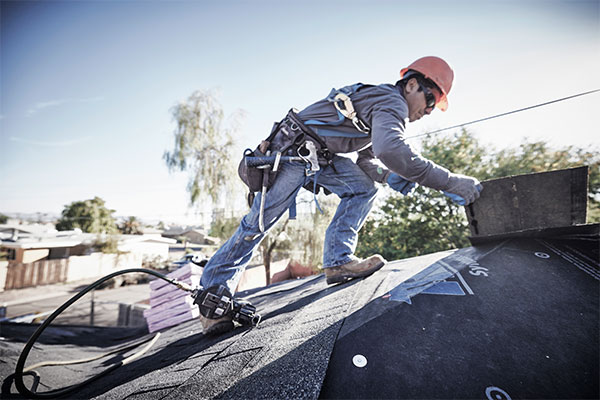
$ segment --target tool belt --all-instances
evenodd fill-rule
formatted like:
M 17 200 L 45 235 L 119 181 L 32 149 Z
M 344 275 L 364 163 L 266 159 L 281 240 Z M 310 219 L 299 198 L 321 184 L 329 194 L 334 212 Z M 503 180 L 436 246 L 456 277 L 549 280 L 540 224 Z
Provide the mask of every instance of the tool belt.
M 358 83 L 338 90 L 333 89 L 327 97 L 327 101 L 332 103 L 339 117 L 338 121 L 328 122 L 313 120 L 302 121 L 298 116 L 296 110 L 291 109 L 283 120 L 275 124 L 268 138 L 262 142 L 255 150 L 247 149 L 238 167 L 238 174 L 249 189 L 248 198 L 248 205 L 252 207 L 256 192 L 261 191 L 261 199 L 259 211 L 259 226 L 260 232 L 265 232 L 264 217 L 265 199 L 268 190 L 275 181 L 277 172 L 281 161 L 302 161 L 306 163 L 306 176 L 313 176 L 312 189 L 309 184 L 304 186 L 307 190 L 312 191 L 317 209 L 323 214 L 317 199 L 317 193 L 323 188 L 326 195 L 331 192 L 317 183 L 322 167 L 331 166 L 332 170 L 337 173 L 333 161 L 334 154 L 329 151 L 324 140 L 321 136 L 332 136 L 358 138 L 368 137 L 370 133 L 370 128 L 364 121 L 360 120 L 350 97 L 354 93 L 366 86 L 371 86 Z M 333 130 L 326 128 L 331 125 L 338 126 L 343 123 L 346 119 L 350 120 L 355 128 L 348 132 L 341 130 Z M 294 219 L 296 214 L 295 202 L 289 207 L 290 219 Z
M 335 172 L 332 159 L 334 155 L 329 152 L 323 139 L 311 129 L 305 125 L 303 121 L 299 118 L 295 110 L 291 109 L 283 120 L 275 124 L 268 138 L 262 142 L 255 150 L 246 149 L 240 162 L 238 168 L 238 173 L 241 179 L 248 187 L 250 192 L 248 198 L 250 207 L 254 197 L 254 193 L 260 191 L 265 184 L 267 189 L 271 187 L 275 180 L 277 173 L 278 165 L 267 165 L 256 167 L 249 167 L 245 161 L 247 157 L 260 157 L 269 156 L 274 152 L 278 152 L 284 155 L 295 155 L 302 146 L 308 141 L 314 143 L 319 165 L 323 167 L 331 165 Z

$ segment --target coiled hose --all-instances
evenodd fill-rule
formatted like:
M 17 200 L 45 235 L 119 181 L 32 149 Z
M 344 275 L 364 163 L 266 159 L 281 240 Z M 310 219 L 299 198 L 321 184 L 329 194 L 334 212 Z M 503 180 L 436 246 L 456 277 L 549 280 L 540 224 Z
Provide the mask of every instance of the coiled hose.
M 58 315 L 86 294 L 100 285 L 116 276 L 124 274 L 137 272 L 150 274 L 166 281 L 178 287 L 183 290 L 190 292 L 195 291 L 192 287 L 175 279 L 170 278 L 164 275 L 152 270 L 140 268 L 133 268 L 114 272 L 104 277 L 89 285 L 58 308 L 42 323 L 29 339 L 19 357 L 16 367 L 14 377 L 15 385 L 20 394 L 27 397 L 32 398 L 46 399 L 60 397 L 79 389 L 91 382 L 136 359 L 145 353 L 156 341 L 160 335 L 160 332 L 152 338 L 135 344 L 122 347 L 96 357 L 80 360 L 75 360 L 68 362 L 55 362 L 53 361 L 40 363 L 24 369 L 25 363 L 31 349 L 39 337 Z M 59 365 L 68 363 L 71 364 L 87 362 L 97 359 L 121 350 L 128 350 L 140 344 L 150 341 L 150 343 L 139 352 L 109 367 L 100 373 L 80 383 L 65 388 L 57 389 L 41 393 L 28 389 L 25 385 L 23 379 L 24 374 L 37 375 L 33 370 L 34 368 L 46 365 Z

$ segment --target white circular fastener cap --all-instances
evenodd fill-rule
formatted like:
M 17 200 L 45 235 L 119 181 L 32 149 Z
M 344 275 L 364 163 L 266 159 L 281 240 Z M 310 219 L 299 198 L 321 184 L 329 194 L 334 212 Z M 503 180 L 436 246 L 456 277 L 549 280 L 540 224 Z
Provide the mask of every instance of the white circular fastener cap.
M 367 361 L 366 357 L 360 354 L 358 354 L 354 356 L 352 360 L 354 365 L 357 367 L 361 368 L 366 366 L 367 365 Z
M 505 391 L 497 387 L 490 387 L 486 388 L 486 396 L 488 400 L 512 400 L 509 394 Z

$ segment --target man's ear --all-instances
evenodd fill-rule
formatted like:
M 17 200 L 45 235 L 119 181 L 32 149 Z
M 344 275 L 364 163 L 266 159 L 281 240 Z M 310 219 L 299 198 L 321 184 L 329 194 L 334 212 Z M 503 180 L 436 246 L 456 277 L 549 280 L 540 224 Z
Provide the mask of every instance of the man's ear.
M 411 94 L 414 92 L 419 90 L 419 85 L 416 78 L 410 78 L 405 85 L 405 89 L 404 89 L 406 94 Z

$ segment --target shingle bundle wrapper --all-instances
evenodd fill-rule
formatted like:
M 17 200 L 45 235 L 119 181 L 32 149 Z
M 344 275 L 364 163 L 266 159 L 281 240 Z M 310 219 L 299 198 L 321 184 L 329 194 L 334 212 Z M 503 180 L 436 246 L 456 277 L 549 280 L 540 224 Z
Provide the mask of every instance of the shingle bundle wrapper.
M 194 300 L 189 292 L 183 291 L 161 279 L 157 279 L 150 283 L 151 294 L 150 297 L 150 304 L 151 308 L 144 311 L 144 315 L 150 333 L 179 324 L 199 316 L 199 308 L 193 304 Z M 198 287 L 203 268 L 189 262 L 188 264 L 174 271 L 166 276 L 177 279 L 193 287 Z

